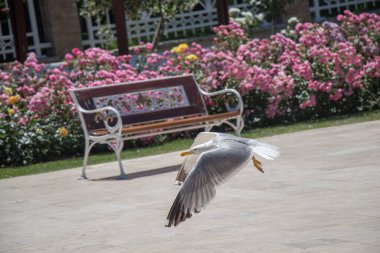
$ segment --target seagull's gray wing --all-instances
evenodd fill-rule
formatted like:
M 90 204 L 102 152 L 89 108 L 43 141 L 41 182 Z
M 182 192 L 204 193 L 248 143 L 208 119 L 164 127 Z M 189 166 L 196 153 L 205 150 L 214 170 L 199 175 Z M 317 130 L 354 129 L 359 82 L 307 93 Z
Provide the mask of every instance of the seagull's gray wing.
M 251 156 L 251 151 L 246 145 L 230 140 L 223 140 L 219 143 L 218 141 L 219 147 L 201 154 L 196 163 L 194 169 L 192 169 L 177 196 L 167 217 L 168 222 L 167 226 L 177 225 L 181 222 L 192 216 L 192 212 L 200 212 L 200 209 L 210 202 L 215 195 L 215 187 L 225 181 L 241 169 Z
M 191 169 L 195 166 L 196 162 L 199 157 L 199 155 L 189 155 L 191 156 L 186 156 L 182 165 L 177 174 L 175 181 L 176 184 L 182 184 L 186 179 Z M 198 134 L 190 148 L 194 147 L 194 146 L 202 144 L 213 139 L 217 136 L 218 136 L 218 133 L 208 132 L 202 132 Z

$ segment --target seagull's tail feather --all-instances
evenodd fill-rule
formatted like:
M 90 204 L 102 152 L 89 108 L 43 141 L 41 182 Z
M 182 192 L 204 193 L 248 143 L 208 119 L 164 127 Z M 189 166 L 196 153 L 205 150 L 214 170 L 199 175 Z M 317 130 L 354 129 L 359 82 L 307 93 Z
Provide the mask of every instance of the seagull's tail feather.
M 255 140 L 250 140 L 248 144 L 252 149 L 254 153 L 266 159 L 271 160 L 280 155 L 280 152 L 278 147 L 265 143 L 260 142 Z

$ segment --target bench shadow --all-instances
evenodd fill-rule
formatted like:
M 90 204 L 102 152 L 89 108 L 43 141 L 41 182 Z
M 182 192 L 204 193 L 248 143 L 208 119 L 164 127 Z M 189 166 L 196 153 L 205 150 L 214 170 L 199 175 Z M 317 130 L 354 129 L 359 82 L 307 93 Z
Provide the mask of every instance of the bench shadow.
M 119 176 L 115 176 L 102 178 L 96 179 L 90 179 L 90 181 L 112 181 L 127 180 L 131 180 L 139 178 L 153 176 L 161 174 L 168 173 L 172 172 L 177 171 L 180 169 L 181 165 L 172 165 L 174 166 L 169 166 L 160 168 L 143 171 L 136 172 L 132 173 L 127 173 L 126 178 L 119 178 Z

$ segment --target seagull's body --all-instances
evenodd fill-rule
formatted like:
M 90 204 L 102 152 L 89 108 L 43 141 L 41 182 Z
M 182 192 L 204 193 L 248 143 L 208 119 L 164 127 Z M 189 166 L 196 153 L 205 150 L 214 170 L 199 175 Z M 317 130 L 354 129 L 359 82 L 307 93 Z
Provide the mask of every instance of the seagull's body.
M 239 171 L 251 158 L 255 167 L 262 172 L 261 162 L 256 159 L 254 155 L 256 154 L 266 159 L 272 159 L 280 154 L 277 147 L 271 145 L 259 142 L 255 140 L 237 137 L 227 134 L 211 132 L 202 132 L 196 138 L 189 151 L 183 152 L 181 155 L 186 157 L 178 174 L 176 179 L 176 183 L 183 184 L 172 206 L 167 218 L 168 222 L 167 226 L 176 226 L 180 223 L 191 217 L 193 212 L 197 213 L 214 197 L 216 192 L 215 188 Z

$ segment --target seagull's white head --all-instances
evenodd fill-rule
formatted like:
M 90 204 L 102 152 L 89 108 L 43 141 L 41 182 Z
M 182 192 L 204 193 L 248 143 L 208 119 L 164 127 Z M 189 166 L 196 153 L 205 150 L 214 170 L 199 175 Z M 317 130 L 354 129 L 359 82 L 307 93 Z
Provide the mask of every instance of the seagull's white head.
M 200 154 L 207 151 L 211 150 L 218 147 L 212 140 L 205 143 L 198 145 L 197 145 L 193 147 L 189 150 L 181 153 L 180 155 L 183 156 L 185 156 L 193 154 Z

